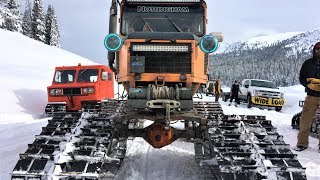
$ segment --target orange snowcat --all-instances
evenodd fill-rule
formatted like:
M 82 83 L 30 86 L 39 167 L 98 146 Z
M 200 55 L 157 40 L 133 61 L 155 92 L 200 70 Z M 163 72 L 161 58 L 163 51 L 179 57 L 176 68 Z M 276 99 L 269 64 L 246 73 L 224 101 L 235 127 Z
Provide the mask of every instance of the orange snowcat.
M 114 96 L 114 83 L 113 74 L 112 70 L 108 67 L 104 65 L 83 65 L 79 64 L 78 66 L 66 66 L 56 67 L 52 83 L 52 85 L 47 87 L 48 103 L 45 109 L 45 113 L 49 114 L 57 112 L 75 112 L 80 111 L 83 109 L 93 109 L 98 110 L 100 109 L 101 101 L 115 97 Z

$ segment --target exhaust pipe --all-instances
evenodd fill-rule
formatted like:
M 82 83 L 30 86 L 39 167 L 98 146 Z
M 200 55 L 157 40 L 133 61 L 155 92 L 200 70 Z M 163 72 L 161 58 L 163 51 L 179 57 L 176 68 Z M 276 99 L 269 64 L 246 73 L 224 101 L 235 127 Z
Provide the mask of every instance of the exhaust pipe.
M 112 0 L 110 8 L 109 23 L 109 34 L 114 33 L 116 33 L 117 29 L 117 0 Z M 114 64 L 115 56 L 115 52 L 110 52 L 109 50 L 108 54 L 108 58 L 109 66 L 110 67 L 112 71 L 116 73 L 116 70 L 113 65 Z

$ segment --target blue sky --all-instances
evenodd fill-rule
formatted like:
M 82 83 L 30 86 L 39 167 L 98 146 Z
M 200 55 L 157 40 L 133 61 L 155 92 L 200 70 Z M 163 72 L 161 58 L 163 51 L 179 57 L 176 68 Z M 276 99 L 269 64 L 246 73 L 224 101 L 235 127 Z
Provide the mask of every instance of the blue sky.
M 289 32 L 298 31 L 309 31 L 320 27 L 319 12 L 320 0 L 240 0 L 207 0 L 208 12 L 208 32 L 215 32 L 213 31 L 223 32 L 224 36 L 224 43 L 229 43 L 249 38 L 257 35 Z M 99 63 L 107 64 L 107 52 L 103 45 L 103 41 L 108 32 L 109 7 L 111 0 L 43 0 L 44 6 L 46 11 L 48 3 L 53 5 L 57 14 L 60 28 L 62 48 L 69 51 Z M 26 0 L 20 0 L 21 5 L 24 6 Z

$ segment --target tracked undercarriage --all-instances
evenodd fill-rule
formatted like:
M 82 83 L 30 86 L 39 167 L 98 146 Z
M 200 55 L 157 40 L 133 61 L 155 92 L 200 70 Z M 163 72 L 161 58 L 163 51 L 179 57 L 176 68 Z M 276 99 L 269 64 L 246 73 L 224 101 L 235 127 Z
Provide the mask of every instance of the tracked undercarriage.
M 20 159 L 17 163 L 12 173 L 12 179 L 16 180 L 37 179 L 47 179 L 51 180 L 58 179 L 113 179 L 121 165 L 126 149 L 126 138 L 130 136 L 139 136 L 144 138 L 155 146 L 162 145 L 166 131 L 166 124 L 157 123 L 147 127 L 142 126 L 142 116 L 137 117 L 137 112 L 132 112 L 125 108 L 125 101 L 110 100 L 104 103 L 104 108 L 100 113 L 88 112 L 68 114 L 66 113 L 56 114 L 43 129 L 32 144 L 29 144 L 26 152 L 20 155 Z M 172 141 L 181 137 L 194 140 L 195 157 L 201 168 L 201 177 L 211 179 L 306 179 L 305 170 L 298 161 L 296 155 L 292 153 L 289 147 L 283 140 L 282 136 L 278 134 L 270 121 L 263 116 L 240 116 L 224 115 L 219 104 L 212 102 L 193 102 L 193 110 L 179 113 L 175 117 L 173 112 L 171 118 L 178 117 L 185 119 L 180 119 L 184 124 L 184 130 L 170 129 L 172 134 Z M 156 128 L 160 124 L 160 130 L 150 134 L 148 127 Z M 131 112 L 136 118 L 129 118 Z M 143 116 L 146 120 L 148 115 Z M 125 121 L 118 121 L 125 118 Z M 124 127 L 128 127 L 125 131 Z
M 126 145 L 125 140 L 118 138 L 117 131 L 114 130 L 113 119 L 119 112 L 122 105 L 122 101 L 109 101 L 104 103 L 104 111 L 99 114 L 85 112 L 81 113 L 56 113 L 53 118 L 49 121 L 47 126 L 43 128 L 41 134 L 37 135 L 34 142 L 28 145 L 28 148 L 25 153 L 20 154 L 20 158 L 13 170 L 12 175 L 12 179 L 18 180 L 33 179 L 53 179 L 113 179 L 125 155 Z

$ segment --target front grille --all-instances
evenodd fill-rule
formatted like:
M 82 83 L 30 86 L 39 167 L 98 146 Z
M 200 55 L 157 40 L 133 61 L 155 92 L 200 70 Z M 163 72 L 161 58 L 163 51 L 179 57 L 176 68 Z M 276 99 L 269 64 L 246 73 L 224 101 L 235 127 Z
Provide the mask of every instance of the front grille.
M 267 91 L 259 90 L 258 92 L 260 93 L 258 94 L 264 97 L 273 98 L 280 98 L 281 94 L 278 92 Z
M 63 88 L 63 95 L 81 95 L 81 88 Z
M 190 45 L 187 45 L 189 50 L 184 52 L 178 51 L 155 51 L 157 50 L 151 51 L 133 51 L 131 52 L 131 56 L 141 56 L 145 57 L 145 73 L 177 73 L 181 74 L 183 73 L 187 74 L 191 74 L 191 56 Z M 164 45 L 167 46 L 171 46 L 167 44 L 166 44 Z M 171 45 L 172 47 L 177 46 L 175 45 Z M 187 44 L 182 44 L 185 45 Z

